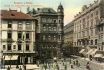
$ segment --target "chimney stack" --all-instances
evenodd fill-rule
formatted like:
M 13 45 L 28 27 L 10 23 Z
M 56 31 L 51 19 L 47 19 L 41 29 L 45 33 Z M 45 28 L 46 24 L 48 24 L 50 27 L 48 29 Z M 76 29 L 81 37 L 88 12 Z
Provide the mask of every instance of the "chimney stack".
M 21 8 L 17 8 L 17 12 L 21 12 Z
M 10 8 L 7 8 L 7 11 L 10 11 Z

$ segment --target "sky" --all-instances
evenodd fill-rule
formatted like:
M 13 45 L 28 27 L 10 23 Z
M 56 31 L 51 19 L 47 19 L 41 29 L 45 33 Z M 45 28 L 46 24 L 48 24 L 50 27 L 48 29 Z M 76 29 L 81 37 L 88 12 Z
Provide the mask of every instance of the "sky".
M 57 9 L 60 3 L 63 5 L 64 9 L 64 25 L 65 25 L 71 22 L 74 18 L 74 16 L 80 12 L 81 12 L 83 5 L 85 5 L 89 6 L 89 4 L 93 4 L 95 2 L 93 1 L 97 1 L 95 0 L 1 0 L 1 4 L 0 9 L 6 9 L 6 11 L 9 7 L 11 10 L 15 10 L 20 7 L 22 12 L 26 13 L 26 9 L 29 5 L 30 7 L 30 9 L 35 8 L 35 9 L 39 8 L 48 7 L 53 8 L 56 12 L 57 10 Z M 17 4 L 18 3 L 20 4 Z

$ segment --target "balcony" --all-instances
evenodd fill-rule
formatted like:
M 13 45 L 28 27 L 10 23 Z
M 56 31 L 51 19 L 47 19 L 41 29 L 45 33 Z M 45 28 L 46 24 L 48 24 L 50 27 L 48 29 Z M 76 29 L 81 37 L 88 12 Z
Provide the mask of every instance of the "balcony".
M 1 39 L 2 42 L 12 42 L 10 43 L 14 42 L 14 40 L 10 38 L 6 39 Z
M 26 42 L 30 42 L 32 40 L 30 39 L 25 39 Z
M 16 40 L 18 41 L 16 42 L 22 43 L 23 40 L 20 38 Z

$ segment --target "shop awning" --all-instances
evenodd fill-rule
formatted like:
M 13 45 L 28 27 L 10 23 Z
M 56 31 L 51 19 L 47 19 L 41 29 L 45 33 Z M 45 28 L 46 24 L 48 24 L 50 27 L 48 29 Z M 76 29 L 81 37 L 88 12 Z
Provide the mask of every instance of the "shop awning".
M 86 54 L 90 54 L 93 50 L 94 49 L 90 49 Z
M 18 59 L 18 55 L 14 55 L 10 56 L 5 56 L 5 60 L 17 60 Z
M 104 58 L 104 56 L 102 57 L 100 58 Z
M 18 55 L 13 55 L 11 59 L 12 60 L 17 60 L 18 59 Z
M 93 57 L 102 57 L 104 55 L 100 54 L 97 54 Z
M 86 50 L 84 49 L 80 49 L 82 50 L 78 53 L 82 53 Z
M 92 54 L 90 55 L 94 55 L 96 53 L 97 49 L 96 49 L 90 53 Z

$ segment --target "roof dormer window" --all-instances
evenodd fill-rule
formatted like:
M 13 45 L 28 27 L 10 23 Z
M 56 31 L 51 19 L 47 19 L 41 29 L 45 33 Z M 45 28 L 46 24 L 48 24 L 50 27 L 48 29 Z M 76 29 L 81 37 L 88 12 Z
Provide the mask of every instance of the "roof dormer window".
M 11 16 L 16 16 L 13 14 L 11 14 Z

